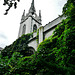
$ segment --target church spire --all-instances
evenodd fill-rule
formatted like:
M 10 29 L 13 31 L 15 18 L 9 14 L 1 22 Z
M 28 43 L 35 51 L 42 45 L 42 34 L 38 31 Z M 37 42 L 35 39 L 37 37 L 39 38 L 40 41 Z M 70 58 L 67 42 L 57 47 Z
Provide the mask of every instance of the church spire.
M 39 10 L 39 17 L 41 20 L 41 10 Z
M 25 10 L 24 10 L 21 20 L 24 20 L 25 18 Z
M 25 16 L 25 9 L 24 11 L 22 16 Z
M 39 10 L 39 18 L 40 24 L 42 20 L 41 19 L 41 10 Z
M 31 6 L 29 10 L 29 14 L 30 13 L 34 14 L 36 11 L 34 5 L 34 0 L 32 0 Z

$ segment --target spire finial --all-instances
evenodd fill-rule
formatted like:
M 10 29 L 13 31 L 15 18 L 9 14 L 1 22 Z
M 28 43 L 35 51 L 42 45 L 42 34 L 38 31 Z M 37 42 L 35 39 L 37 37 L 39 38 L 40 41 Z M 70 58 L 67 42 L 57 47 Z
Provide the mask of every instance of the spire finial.
M 39 16 L 41 19 L 41 10 L 39 10 Z
M 36 12 L 34 5 L 34 0 L 32 0 L 31 6 L 29 10 L 29 13 L 35 14 L 33 13 Z
M 25 16 L 25 11 L 24 9 L 23 16 Z
M 41 10 L 39 10 L 39 19 L 41 22 Z
M 24 9 L 23 14 L 21 20 L 24 20 L 25 18 L 25 11 Z

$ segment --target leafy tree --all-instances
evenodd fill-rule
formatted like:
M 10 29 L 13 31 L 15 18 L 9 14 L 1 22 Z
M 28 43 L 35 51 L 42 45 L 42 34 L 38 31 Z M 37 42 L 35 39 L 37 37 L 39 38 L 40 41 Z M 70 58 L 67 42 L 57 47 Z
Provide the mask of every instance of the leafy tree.
M 14 52 L 20 52 L 20 54 L 24 56 L 28 56 L 32 54 L 33 53 L 29 51 L 29 49 L 28 45 L 30 37 L 32 37 L 32 32 L 31 34 L 23 35 L 21 35 L 23 36 L 17 39 L 17 40 L 13 42 L 14 43 L 10 45 L 5 47 L 5 49 L 3 49 L 1 53 L 3 57 L 8 56 L 10 58 Z M 30 53 L 29 54 L 29 52 L 30 52 Z
M 17 2 L 20 2 L 20 0 L 4 0 L 3 6 L 4 4 L 4 6 L 7 5 L 8 7 L 8 8 L 5 13 L 4 15 L 7 15 L 9 10 L 10 10 L 10 8 L 14 6 L 15 10 L 17 7 Z
M 17 39 L 17 40 L 13 42 L 13 45 L 12 43 L 9 47 L 8 45 L 5 49 L 3 49 L 0 55 L 0 74 L 3 75 L 11 75 L 15 74 L 18 75 L 16 74 L 21 75 L 29 75 L 28 71 L 26 70 L 28 70 L 27 66 L 28 68 L 27 63 L 28 65 L 28 61 L 30 58 L 28 56 L 32 55 L 32 52 L 30 53 L 28 45 L 29 41 L 29 40 L 32 36 L 32 32 L 31 34 L 23 35 L 21 35 L 23 36 Z
M 14 75 L 12 74 L 19 75 L 29 75 L 28 71 L 26 70 L 28 70 L 26 65 L 28 64 L 28 60 L 31 58 L 27 57 L 22 57 L 24 56 L 19 53 L 20 52 L 15 52 L 11 55 L 13 56 L 9 59 L 8 57 L 1 58 L 0 63 L 0 75 Z

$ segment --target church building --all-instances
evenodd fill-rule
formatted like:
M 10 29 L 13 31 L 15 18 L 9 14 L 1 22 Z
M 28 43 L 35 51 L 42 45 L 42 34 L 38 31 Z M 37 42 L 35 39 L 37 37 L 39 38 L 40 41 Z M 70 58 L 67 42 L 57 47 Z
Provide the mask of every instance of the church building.
M 32 2 L 29 10 L 27 14 L 25 16 L 25 9 L 24 11 L 21 19 L 19 31 L 18 37 L 20 37 L 24 34 L 26 34 L 30 33 L 34 32 L 33 35 L 33 38 L 31 38 L 29 44 L 27 45 L 31 48 L 29 49 L 34 51 L 33 52 L 37 50 L 38 44 L 43 41 L 45 39 L 52 35 L 53 32 L 57 26 L 58 25 L 63 22 L 61 21 L 64 19 L 66 19 L 66 17 L 62 16 L 55 19 L 44 26 L 42 26 L 41 21 L 42 21 L 41 18 L 41 10 L 39 10 L 39 15 L 36 14 L 36 10 L 34 4 L 34 0 L 32 0 Z M 39 29 L 39 39 L 37 44 L 37 41 L 36 40 L 37 32 L 36 32 L 33 31 L 37 31 L 35 30 Z

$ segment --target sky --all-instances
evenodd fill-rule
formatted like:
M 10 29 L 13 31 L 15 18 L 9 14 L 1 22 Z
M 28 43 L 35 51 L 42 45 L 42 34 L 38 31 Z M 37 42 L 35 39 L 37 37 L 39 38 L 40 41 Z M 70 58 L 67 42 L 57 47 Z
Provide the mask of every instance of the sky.
M 0 47 L 4 48 L 4 47 L 9 45 L 13 43 L 18 37 L 19 27 L 20 27 L 21 17 L 23 13 L 23 12 L 25 8 L 25 13 L 28 13 L 28 11 L 31 5 L 32 0 L 22 0 L 18 3 L 17 8 L 18 9 L 14 9 L 14 7 L 12 7 L 9 11 L 8 15 L 4 15 L 5 11 L 8 7 L 9 6 L 3 6 L 3 0 L 0 0 Z M 58 15 L 61 15 L 62 13 L 62 9 L 64 5 L 67 1 L 65 0 L 33 0 L 35 1 L 35 5 L 36 13 L 39 14 L 39 10 L 41 10 L 42 20 L 42 24 L 43 26 L 47 24 L 51 21 L 58 17 Z

